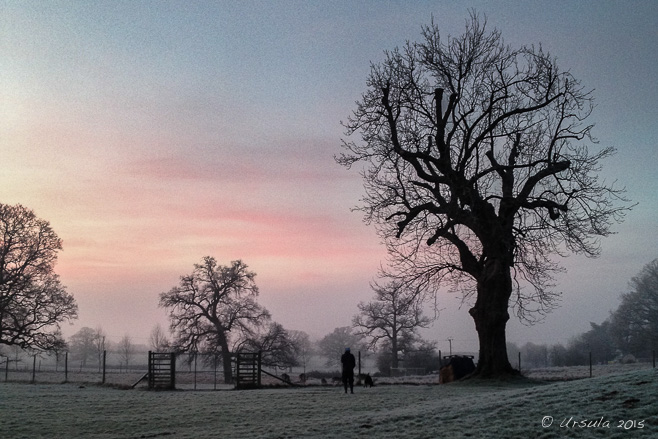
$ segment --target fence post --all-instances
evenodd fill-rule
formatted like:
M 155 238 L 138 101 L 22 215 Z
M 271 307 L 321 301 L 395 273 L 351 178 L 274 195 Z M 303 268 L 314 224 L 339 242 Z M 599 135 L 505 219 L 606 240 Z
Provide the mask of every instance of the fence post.
M 68 352 L 69 351 L 65 352 L 65 379 L 64 381 L 65 383 L 68 382 Z
M 520 373 L 521 371 L 521 353 L 519 350 L 518 355 L 518 369 Z
M 33 363 L 32 378 L 31 383 L 34 384 L 36 380 L 35 381 L 36 367 L 36 360 L 37 354 L 33 355 Z
M 147 364 L 148 372 L 148 388 L 151 389 L 153 388 L 153 375 L 152 356 L 153 352 L 149 350 L 148 353 L 148 366 Z
M 361 378 L 361 352 L 359 349 L 358 354 L 358 373 L 359 381 Z
M 257 365 L 258 369 L 257 374 L 257 379 L 258 387 L 262 386 L 261 385 L 261 376 L 262 356 L 262 351 L 258 351 L 257 360 Z
M 176 368 L 176 354 L 172 352 L 171 354 L 170 352 L 170 360 L 171 364 L 170 369 L 170 387 L 173 391 L 175 388 Z
M 5 382 L 8 382 L 9 363 L 9 356 L 7 356 L 6 364 L 5 375 Z
M 102 384 L 105 384 L 106 378 L 106 350 L 103 351 L 102 362 Z
M 197 354 L 195 351 L 194 356 L 194 375 L 193 373 L 194 379 L 194 390 L 197 390 Z
M 217 353 L 213 354 L 213 361 L 214 379 L 214 385 L 213 389 L 216 390 L 217 390 L 217 362 L 218 364 L 217 357 Z
M 592 376 L 592 353 L 590 350 L 589 355 L 589 369 L 590 379 Z

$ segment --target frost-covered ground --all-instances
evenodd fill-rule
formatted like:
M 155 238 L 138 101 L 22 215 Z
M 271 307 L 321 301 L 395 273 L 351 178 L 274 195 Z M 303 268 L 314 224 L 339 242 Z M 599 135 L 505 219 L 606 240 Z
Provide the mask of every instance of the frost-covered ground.
M 238 391 L 172 391 L 122 390 L 94 385 L 0 383 L 0 438 L 220 438 L 448 438 L 552 438 L 575 437 L 610 438 L 658 437 L 658 370 L 644 369 L 580 380 L 539 384 L 529 381 L 511 383 L 491 383 L 463 382 L 444 385 L 381 385 L 366 389 L 357 387 L 354 395 L 345 395 L 340 388 L 319 386 Z

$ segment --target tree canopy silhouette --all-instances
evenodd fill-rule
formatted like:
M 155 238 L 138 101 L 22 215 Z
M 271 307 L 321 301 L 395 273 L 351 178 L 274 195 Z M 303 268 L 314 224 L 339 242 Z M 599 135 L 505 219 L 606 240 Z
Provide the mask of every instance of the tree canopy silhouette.
M 224 372 L 224 380 L 232 383 L 230 337 L 236 342 L 242 338 L 255 337 L 257 329 L 270 319 L 270 313 L 255 301 L 259 292 L 255 282 L 255 273 L 249 270 L 246 264 L 239 260 L 231 262 L 230 266 L 220 266 L 213 257 L 205 256 L 201 264 L 195 264 L 193 272 L 189 275 L 181 276 L 179 285 L 160 295 L 160 306 L 169 309 L 170 327 L 174 335 L 173 346 L 176 350 L 187 352 L 221 353 Z
M 554 273 L 562 269 L 552 256 L 574 252 L 596 257 L 600 251 L 600 238 L 611 234 L 610 226 L 621 219 L 628 207 L 622 190 L 599 180 L 600 161 L 614 154 L 613 147 L 597 148 L 591 134 L 593 125 L 587 122 L 593 108 L 593 97 L 570 72 L 560 70 L 554 58 L 540 47 L 528 46 L 513 48 L 505 44 L 498 30 L 488 30 L 485 21 L 472 11 L 462 36 L 443 38 L 434 22 L 422 29 L 423 40 L 385 53 L 384 61 L 372 64 L 365 91 L 345 125 L 347 135 L 360 134 L 361 141 L 343 141 L 344 151 L 336 160 L 345 167 L 361 166 L 365 192 L 360 208 L 365 214 L 365 222 L 374 224 L 387 245 L 395 271 L 406 279 L 435 289 L 440 281 L 459 289 L 470 304 L 480 345 L 477 375 L 490 376 L 515 373 L 507 359 L 505 331 L 511 305 L 520 317 L 530 319 L 555 307 Z
M 418 328 L 427 328 L 433 319 L 423 315 L 422 302 L 419 292 L 398 279 L 394 279 L 384 285 L 380 285 L 375 282 L 371 286 L 375 294 L 374 299 L 366 303 L 362 302 L 358 304 L 359 313 L 353 319 L 353 325 L 357 333 L 370 340 L 370 346 L 374 349 L 378 344 L 383 345 L 390 354 L 391 363 L 390 367 L 395 368 L 399 367 L 400 354 L 410 351 L 422 340 L 418 334 Z
M 65 344 L 60 331 L 60 325 L 63 321 L 76 319 L 78 309 L 73 296 L 67 293 L 54 270 L 58 251 L 62 249 L 61 240 L 50 226 L 49 222 L 38 218 L 33 211 L 21 205 L 12 206 L 0 204 L 0 344 L 11 345 L 27 348 L 50 350 L 61 349 Z

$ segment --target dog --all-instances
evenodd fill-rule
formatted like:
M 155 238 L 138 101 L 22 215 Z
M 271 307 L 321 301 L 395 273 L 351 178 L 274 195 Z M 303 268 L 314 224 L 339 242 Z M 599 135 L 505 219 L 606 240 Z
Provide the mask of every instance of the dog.
M 369 373 L 367 374 L 361 374 L 359 378 L 360 378 L 360 381 L 363 380 L 362 382 L 364 387 L 373 387 L 374 385 L 373 379 L 372 378 Z

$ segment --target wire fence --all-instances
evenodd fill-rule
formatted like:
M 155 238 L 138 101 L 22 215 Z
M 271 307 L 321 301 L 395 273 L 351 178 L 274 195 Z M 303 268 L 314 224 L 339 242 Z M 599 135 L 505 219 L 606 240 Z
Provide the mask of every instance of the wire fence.
M 81 385 L 101 384 L 119 387 L 147 386 L 148 352 L 139 352 L 132 354 L 128 361 L 119 352 L 105 351 L 92 360 L 86 361 L 72 358 L 68 353 L 53 355 L 41 353 L 29 354 L 23 351 L 12 356 L 0 355 L 0 382 L 49 383 L 77 383 Z M 581 353 L 588 360 L 584 364 L 567 366 L 552 366 L 549 361 L 542 365 L 519 352 L 515 354 L 510 353 L 510 364 L 528 377 L 551 380 L 579 379 L 641 368 L 656 368 L 656 351 L 654 350 L 651 357 L 628 361 L 598 361 L 596 353 L 588 352 Z M 220 355 L 207 354 L 181 353 L 176 356 L 175 378 L 176 388 L 184 390 L 218 390 L 233 388 L 233 383 L 225 380 L 223 365 Z M 290 369 L 271 368 L 265 380 L 270 384 L 280 384 L 282 378 L 293 383 L 306 381 L 306 370 L 294 371 Z M 404 377 L 424 375 L 428 372 L 424 368 L 400 367 L 391 369 L 391 377 Z
M 618 353 L 612 356 L 609 351 L 603 352 L 595 350 L 589 350 L 575 351 L 571 350 L 567 353 L 554 353 L 545 348 L 540 346 L 542 349 L 526 350 L 508 350 L 509 360 L 512 364 L 518 366 L 518 370 L 523 370 L 548 367 L 577 366 L 616 364 L 651 363 L 655 368 L 656 360 L 656 350 L 650 350 L 644 356 L 638 357 L 631 354 L 625 354 Z
M 23 352 L 12 356 L 0 356 L 0 380 L 7 382 L 46 383 L 62 383 L 67 382 L 85 384 L 105 384 L 119 386 L 130 386 L 147 372 L 148 365 L 146 355 L 142 360 L 138 354 L 133 355 L 135 363 L 120 361 L 117 353 L 106 351 L 102 351 L 98 357 L 91 360 L 79 361 L 73 359 L 67 352 L 56 355 L 49 355 L 41 353 L 28 354 Z
M 398 368 L 390 367 L 390 377 L 399 377 L 416 376 L 427 375 L 428 373 L 426 368 L 422 367 L 396 367 Z
M 144 379 L 148 372 L 148 352 L 133 353 L 129 361 L 125 361 L 125 356 L 113 351 L 102 351 L 94 361 L 82 361 L 72 358 L 67 351 L 57 356 L 38 353 L 29 355 L 25 353 L 9 356 L 0 357 L 0 380 L 5 382 L 48 383 L 60 383 L 103 384 L 121 387 L 130 387 L 148 384 Z M 183 389 L 216 389 L 224 385 L 223 372 L 219 359 L 215 356 L 188 354 L 176 355 L 176 379 L 177 387 Z
M 125 356 L 117 352 L 103 351 L 98 355 L 98 359 L 83 361 L 74 358 L 66 352 L 56 356 L 42 353 L 30 354 L 22 352 L 13 356 L 0 356 L 0 382 L 47 383 L 76 383 L 82 385 L 105 385 L 125 388 L 147 386 L 148 362 L 148 352 L 133 353 L 129 361 L 125 362 Z M 222 357 L 218 354 L 180 353 L 175 356 L 175 376 L 176 390 L 219 390 L 232 389 L 234 385 L 232 379 L 235 375 L 234 364 L 228 382 L 225 378 Z M 290 369 L 269 368 L 269 377 L 286 377 L 291 382 L 300 381 Z M 272 383 L 276 384 L 285 380 L 281 379 L 271 378 Z

